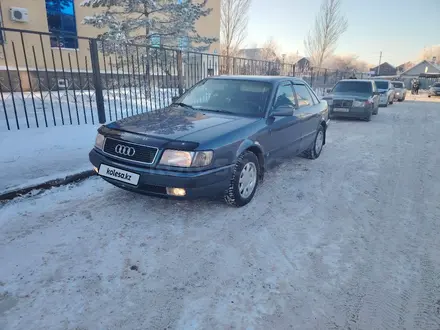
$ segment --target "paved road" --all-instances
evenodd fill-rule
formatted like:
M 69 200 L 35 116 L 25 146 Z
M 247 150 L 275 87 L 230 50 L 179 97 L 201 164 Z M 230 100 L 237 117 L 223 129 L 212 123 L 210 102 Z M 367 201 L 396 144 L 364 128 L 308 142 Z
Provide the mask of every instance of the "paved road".
M 55 189 L 36 196 L 14 200 L 0 208 L 0 329 L 411 329 L 440 330 L 440 104 L 423 99 L 418 101 L 408 100 L 380 110 L 370 123 L 337 119 L 331 127 L 327 146 L 318 161 L 294 158 L 269 173 L 252 203 L 241 209 L 230 208 L 219 202 L 176 202 L 145 197 L 119 190 L 95 177 L 80 184 Z

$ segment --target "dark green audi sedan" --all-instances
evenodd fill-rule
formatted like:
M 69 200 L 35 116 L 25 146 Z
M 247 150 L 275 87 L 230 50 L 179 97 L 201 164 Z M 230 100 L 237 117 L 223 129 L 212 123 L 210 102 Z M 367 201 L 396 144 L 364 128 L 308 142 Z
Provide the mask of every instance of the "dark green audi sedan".
M 203 79 L 164 109 L 133 116 L 99 127 L 94 148 L 88 156 L 96 171 L 103 179 L 121 188 L 150 195 L 183 199 L 222 196 L 227 203 L 240 207 L 251 201 L 259 183 L 270 164 L 284 157 L 301 154 L 310 159 L 318 158 L 326 141 L 327 128 L 329 123 L 327 103 L 318 99 L 314 92 L 303 80 L 291 77 L 241 76 L 220 76 Z

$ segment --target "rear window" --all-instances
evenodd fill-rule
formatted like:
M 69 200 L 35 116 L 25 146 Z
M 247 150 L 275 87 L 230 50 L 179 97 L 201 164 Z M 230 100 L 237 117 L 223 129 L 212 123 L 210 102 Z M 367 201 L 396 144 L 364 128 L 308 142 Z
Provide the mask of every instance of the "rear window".
M 402 82 L 392 82 L 392 85 L 396 88 L 402 88 L 404 87 Z
M 375 81 L 376 87 L 379 89 L 388 89 L 388 81 Z
M 372 86 L 371 82 L 365 81 L 358 81 L 352 80 L 354 81 L 346 81 L 338 82 L 335 87 L 334 86 L 333 92 L 340 93 L 371 93 L 372 91 Z

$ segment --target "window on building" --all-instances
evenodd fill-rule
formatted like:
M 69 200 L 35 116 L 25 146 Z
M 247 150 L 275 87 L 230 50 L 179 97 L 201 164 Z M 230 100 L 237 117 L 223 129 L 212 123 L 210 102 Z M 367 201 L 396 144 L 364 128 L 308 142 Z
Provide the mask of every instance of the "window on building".
M 75 13 L 74 0 L 46 0 L 46 8 L 49 31 L 54 35 L 51 39 L 51 47 L 71 48 L 74 49 L 78 48 L 77 30 Z

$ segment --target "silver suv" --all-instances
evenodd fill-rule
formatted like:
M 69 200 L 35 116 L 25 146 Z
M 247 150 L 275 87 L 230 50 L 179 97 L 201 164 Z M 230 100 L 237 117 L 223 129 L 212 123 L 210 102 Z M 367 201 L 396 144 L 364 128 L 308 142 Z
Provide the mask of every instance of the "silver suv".
M 440 96 L 440 82 L 436 82 L 438 83 L 435 83 L 431 86 L 430 87 L 428 93 L 428 97 L 435 96 Z
M 394 99 L 399 101 L 400 102 L 405 100 L 407 90 L 405 86 L 404 82 L 400 81 L 393 81 L 391 82 L 394 87 L 395 90 Z

